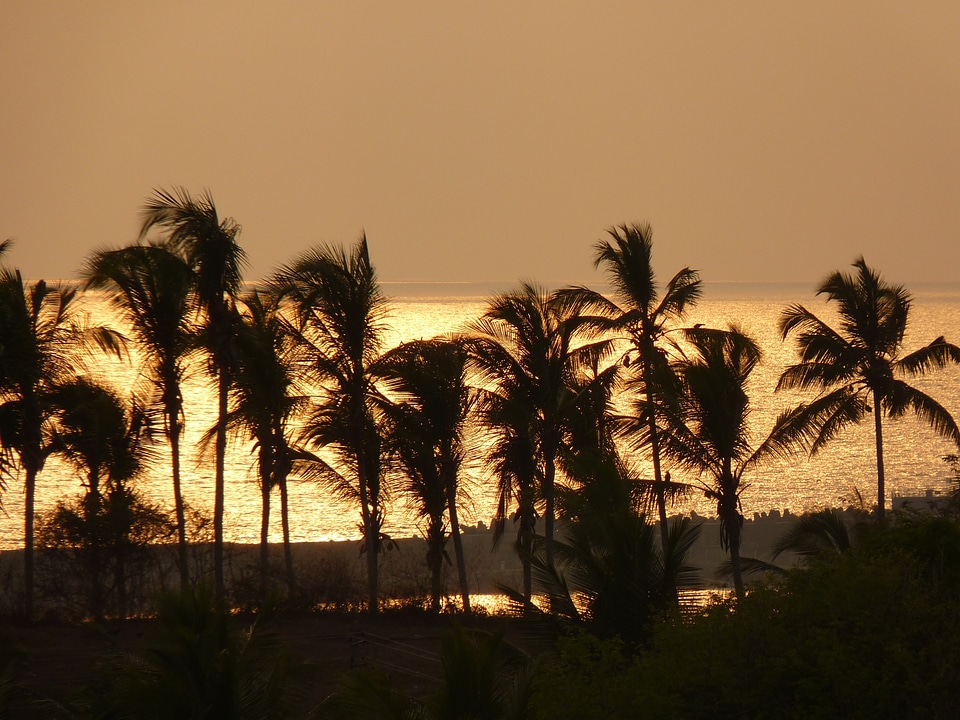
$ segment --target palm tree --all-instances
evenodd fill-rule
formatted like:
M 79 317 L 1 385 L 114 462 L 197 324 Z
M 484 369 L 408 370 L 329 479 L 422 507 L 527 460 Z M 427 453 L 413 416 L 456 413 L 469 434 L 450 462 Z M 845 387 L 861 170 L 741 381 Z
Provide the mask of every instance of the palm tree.
M 668 358 L 662 342 L 674 323 L 681 321 L 702 294 L 701 279 L 696 271 L 685 267 L 673 276 L 660 295 L 652 265 L 652 227 L 648 224 L 625 224 L 609 230 L 610 240 L 600 240 L 595 245 L 594 267 L 603 267 L 615 293 L 613 300 L 587 288 L 572 288 L 565 291 L 589 304 L 605 320 L 597 324 L 602 328 L 627 334 L 639 367 L 638 393 L 642 398 L 638 422 L 645 426 L 645 437 L 650 449 L 654 475 L 653 492 L 660 523 L 661 540 L 664 548 L 669 540 L 666 511 L 667 500 L 683 491 L 683 487 L 669 481 L 669 473 L 665 481 L 661 466 L 661 453 L 656 411 L 658 398 L 655 374 L 663 370 Z M 630 353 L 624 357 L 624 365 L 630 365 Z
M 111 390 L 85 378 L 79 377 L 53 390 L 52 403 L 58 408 L 56 434 L 53 446 L 58 454 L 84 474 L 87 488 L 78 516 L 85 537 L 79 538 L 90 554 L 88 565 L 91 608 L 95 620 L 103 619 L 104 585 L 102 575 L 105 563 L 102 551 L 110 551 L 116 565 L 114 573 L 120 616 L 126 617 L 126 585 L 125 558 L 131 530 L 130 500 L 134 499 L 127 484 L 141 472 L 150 456 L 147 418 L 135 402 L 128 410 L 123 401 Z M 64 512 L 71 512 L 66 506 L 60 506 Z
M 747 486 L 743 481 L 744 475 L 766 460 L 787 456 L 794 438 L 789 431 L 791 414 L 786 413 L 780 417 L 770 435 L 757 447 L 751 445 L 749 428 L 750 402 L 746 389 L 749 378 L 762 356 L 755 342 L 736 328 L 725 330 L 695 329 L 684 334 L 690 344 L 692 357 L 684 357 L 676 362 L 676 373 L 680 383 L 680 395 L 676 400 L 676 412 L 667 418 L 662 434 L 664 451 L 684 466 L 706 476 L 700 483 L 705 495 L 716 502 L 720 521 L 721 545 L 729 551 L 736 593 L 742 595 L 744 587 L 739 553 L 743 518 L 739 496 Z
M 587 624 L 593 633 L 602 636 L 618 636 L 634 643 L 649 637 L 655 615 L 676 606 L 680 587 L 695 585 L 695 570 L 686 561 L 701 528 L 686 518 L 680 518 L 670 526 L 667 545 L 658 545 L 655 531 L 643 512 L 643 487 L 632 479 L 628 466 L 613 452 L 592 461 L 589 478 L 575 488 L 560 488 L 558 500 L 568 524 L 566 538 L 557 543 L 558 567 L 553 568 L 535 558 L 535 570 L 540 592 L 548 596 L 553 616 L 575 624 Z
M 441 570 L 447 536 L 443 522 L 445 511 L 450 523 L 450 536 L 453 541 L 464 612 L 470 613 L 469 589 L 458 514 L 458 497 L 461 471 L 466 459 L 465 433 L 468 416 L 476 399 L 466 380 L 468 356 L 463 344 L 453 340 L 436 339 L 405 343 L 386 354 L 377 365 L 377 372 L 397 398 L 396 402 L 384 406 L 388 429 L 387 446 L 405 472 L 407 494 L 417 500 L 419 513 L 428 520 L 428 561 L 432 574 L 432 600 L 435 611 L 440 610 Z
M 807 442 L 810 453 L 814 454 L 848 425 L 860 422 L 872 409 L 876 443 L 878 518 L 883 522 L 885 507 L 885 482 L 883 452 L 882 416 L 898 418 L 910 411 L 928 424 L 939 434 L 960 446 L 960 429 L 950 413 L 934 399 L 906 382 L 904 376 L 918 376 L 951 363 L 960 363 L 960 348 L 941 337 L 913 352 L 903 355 L 903 345 L 911 304 L 910 294 L 901 286 L 890 285 L 860 257 L 854 263 L 856 274 L 831 273 L 818 288 L 818 295 L 825 295 L 828 302 L 835 303 L 840 325 L 836 330 L 802 305 L 790 305 L 781 315 L 780 330 L 783 340 L 795 331 L 801 361 L 783 371 L 776 390 L 816 390 L 820 393 L 815 400 L 798 408 L 794 421 L 796 430 Z
M 163 419 L 164 431 L 171 450 L 172 476 L 178 540 L 178 563 L 181 585 L 189 584 L 185 512 L 182 488 L 180 457 L 180 442 L 183 430 L 183 399 L 180 386 L 186 375 L 186 364 L 196 342 L 191 320 L 190 296 L 193 280 L 192 272 L 185 260 L 168 246 L 152 244 L 131 246 L 115 250 L 98 250 L 85 266 L 86 289 L 106 289 L 110 294 L 110 304 L 120 312 L 144 355 L 146 376 L 153 389 L 150 405 L 158 408 Z
M 83 327 L 75 300 L 77 290 L 64 286 L 52 286 L 41 280 L 31 284 L 25 284 L 19 272 L 0 267 L 0 443 L 5 453 L 16 455 L 24 473 L 25 507 L 24 580 L 25 585 L 24 612 L 29 619 L 33 613 L 34 567 L 34 508 L 37 477 L 54 448 L 52 418 L 55 411 L 52 395 L 57 385 L 75 377 L 77 368 L 82 366 L 78 352 L 92 342 L 120 356 L 122 349 L 121 337 L 103 327 Z
M 297 453 L 290 443 L 292 421 L 306 408 L 308 397 L 300 392 L 298 374 L 301 350 L 293 331 L 281 315 L 278 301 L 275 297 L 255 292 L 243 298 L 241 317 L 234 339 L 235 366 L 231 408 L 227 418 L 228 428 L 248 436 L 254 443 L 257 453 L 258 475 L 261 489 L 262 509 L 260 559 L 261 597 L 266 599 L 269 564 L 269 546 L 270 498 L 273 488 L 279 488 L 281 495 L 281 518 L 288 591 L 292 594 L 296 590 L 290 536 L 287 484 Z
M 555 488 L 558 456 L 565 442 L 567 426 L 580 412 L 579 403 L 584 399 L 584 389 L 578 382 L 585 369 L 595 368 L 614 348 L 611 340 L 581 342 L 580 336 L 585 327 L 580 316 L 583 304 L 561 294 L 547 292 L 529 283 L 524 283 L 519 290 L 494 297 L 483 316 L 470 326 L 469 352 L 481 386 L 502 398 L 483 401 L 493 405 L 487 413 L 487 421 L 495 421 L 509 406 L 510 419 L 504 418 L 507 427 L 500 440 L 512 444 L 530 442 L 545 507 L 544 524 L 547 560 L 552 563 L 555 516 Z
M 479 425 L 490 433 L 490 449 L 487 456 L 487 464 L 497 482 L 497 505 L 493 527 L 494 546 L 503 538 L 508 518 L 517 525 L 515 546 L 522 564 L 522 594 L 525 607 L 532 610 L 532 557 L 537 518 L 536 507 L 541 474 L 537 463 L 536 442 L 531 430 L 526 406 L 519 399 L 492 392 L 481 392 L 478 398 Z
M 367 566 L 369 611 L 376 614 L 379 609 L 378 555 L 383 517 L 381 436 L 374 416 L 378 396 L 372 369 L 382 349 L 387 303 L 370 262 L 366 236 L 362 237 L 348 254 L 342 247 L 322 246 L 303 255 L 292 264 L 281 268 L 274 278 L 273 285 L 278 297 L 291 300 L 298 325 L 298 337 L 309 359 L 310 369 L 320 386 L 321 398 L 304 425 L 304 441 L 318 448 L 331 448 L 340 459 L 337 481 L 341 489 L 359 501 Z
M 184 253 L 186 260 L 195 273 L 195 292 L 197 304 L 205 319 L 205 342 L 211 363 L 211 369 L 217 379 L 218 401 L 218 419 L 216 441 L 214 528 L 214 558 L 216 591 L 221 599 L 224 593 L 223 538 L 225 449 L 227 432 L 228 394 L 232 379 L 233 358 L 231 341 L 236 321 L 235 299 L 240 291 L 245 253 L 236 240 L 241 227 L 231 218 L 220 220 L 212 197 L 207 191 L 195 199 L 184 189 L 178 188 L 171 191 L 157 190 L 144 206 L 141 238 L 155 228 L 167 231 L 170 245 Z
M 829 555 L 839 555 L 849 551 L 853 546 L 858 527 L 847 520 L 844 511 L 837 509 L 823 509 L 816 512 L 806 514 L 798 518 L 789 529 L 772 546 L 774 560 L 784 553 L 792 553 L 808 558 Z

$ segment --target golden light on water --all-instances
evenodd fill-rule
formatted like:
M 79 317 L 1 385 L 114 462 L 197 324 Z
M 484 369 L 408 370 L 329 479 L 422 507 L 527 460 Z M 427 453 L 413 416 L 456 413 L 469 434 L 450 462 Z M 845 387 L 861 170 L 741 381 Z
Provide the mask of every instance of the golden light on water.
M 872 427 L 862 425 L 843 434 L 812 461 L 801 458 L 759 469 L 745 480 L 750 485 L 743 495 L 744 515 L 787 507 L 796 514 L 807 509 L 838 505 L 851 499 L 856 486 L 868 500 L 876 493 Z M 752 382 L 754 411 L 751 421 L 758 441 L 771 428 L 776 414 L 794 400 L 772 393 L 782 367 L 793 360 L 793 347 L 779 342 L 775 327 L 780 310 L 788 303 L 798 301 L 817 308 L 808 288 L 789 286 L 774 291 L 747 286 L 707 287 L 706 297 L 688 320 L 718 327 L 733 321 L 757 338 L 766 355 Z M 920 422 L 910 417 L 885 424 L 888 494 L 921 495 L 928 488 L 943 489 L 949 474 L 940 457 L 955 450 Z M 192 452 L 215 420 L 215 396 L 200 360 L 184 388 L 186 426 L 183 447 L 184 496 L 188 504 L 209 516 L 212 508 L 214 468 L 212 453 L 205 456 Z M 358 538 L 359 511 L 327 489 L 300 482 L 290 483 L 291 532 L 293 541 L 351 540 Z M 387 346 L 461 329 L 464 323 L 482 314 L 486 297 L 419 297 L 394 300 Z M 254 543 L 259 541 L 261 500 L 256 480 L 255 457 L 249 444 L 236 440 L 228 446 L 225 533 L 229 541 Z M 955 342 L 950 334 L 960 328 L 960 296 L 956 293 L 916 294 L 908 350 L 942 335 Z M 38 512 L 50 509 L 58 499 L 76 496 L 83 490 L 74 470 L 51 458 L 38 480 Z M 0 519 L 0 549 L 22 545 L 22 483 L 14 477 L 3 496 L 5 513 Z M 935 397 L 955 416 L 960 416 L 960 369 L 953 367 L 917 380 L 916 384 Z M 478 470 L 465 484 L 473 499 L 462 508 L 463 523 L 489 523 L 495 508 L 494 492 Z M 172 504 L 169 450 L 161 443 L 151 473 L 138 485 L 149 498 L 169 508 Z M 412 513 L 405 512 L 402 498 L 394 498 L 389 506 L 385 531 L 394 537 L 418 536 L 419 531 Z M 126 392 L 138 381 L 133 365 L 97 357 L 96 366 Z M 716 508 L 699 493 L 695 493 L 676 510 L 713 518 Z M 271 517 L 271 541 L 281 541 L 279 499 L 274 498 Z M 105 307 L 92 304 L 94 319 L 102 322 L 108 317 Z M 695 481 L 674 469 L 674 478 Z M 479 469 L 479 457 L 472 464 Z

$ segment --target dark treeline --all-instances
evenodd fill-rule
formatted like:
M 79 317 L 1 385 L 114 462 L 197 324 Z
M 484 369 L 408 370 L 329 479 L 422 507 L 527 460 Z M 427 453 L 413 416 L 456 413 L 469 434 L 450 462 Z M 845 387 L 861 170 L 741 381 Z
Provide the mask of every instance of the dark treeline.
M 661 286 L 652 267 L 652 229 L 638 224 L 613 227 L 594 247 L 594 261 L 614 287 L 610 296 L 580 286 L 551 292 L 529 282 L 491 298 L 483 315 L 454 335 L 384 347 L 388 309 L 363 237 L 349 247 L 321 245 L 295 258 L 250 292 L 242 291 L 243 252 L 237 222 L 219 217 L 212 196 L 158 190 L 143 207 L 141 238 L 125 247 L 98 250 L 86 260 L 79 286 L 29 283 L 5 264 L 0 272 L 0 437 L 2 469 L 25 480 L 23 614 L 34 616 L 35 548 L 40 545 L 81 550 L 89 617 L 127 616 L 128 566 L 134 549 L 155 543 L 174 544 L 180 587 L 208 580 L 216 608 L 231 605 L 224 573 L 224 451 L 231 434 L 253 445 L 262 495 L 262 527 L 258 593 L 260 600 L 296 592 L 287 489 L 292 477 L 325 484 L 359 515 L 366 575 L 365 609 L 375 615 L 382 605 L 379 560 L 392 541 L 383 531 L 389 494 L 403 493 L 423 520 L 432 612 L 442 610 L 444 562 L 455 565 L 463 612 L 472 612 L 459 520 L 464 464 L 475 448 L 485 448 L 486 475 L 498 492 L 495 537 L 513 534 L 524 572 L 520 588 L 504 588 L 522 616 L 543 617 L 652 652 L 661 636 L 682 647 L 682 627 L 656 622 L 681 608 L 695 575 L 686 558 L 699 530 L 687 517 L 668 522 L 667 510 L 677 498 L 696 489 L 715 501 L 723 548 L 728 552 L 735 597 L 700 616 L 704 627 L 726 612 L 744 623 L 803 584 L 763 585 L 748 594 L 743 576 L 759 564 L 741 556 L 741 489 L 752 471 L 770 460 L 814 454 L 850 426 L 872 418 L 875 430 L 877 493 L 870 538 L 893 532 L 885 512 L 883 419 L 913 413 L 960 447 L 960 430 L 948 410 L 909 382 L 910 378 L 960 361 L 960 348 L 940 337 L 916 350 L 902 347 L 911 305 L 909 294 L 857 258 L 850 273 L 832 272 L 817 289 L 838 313 L 832 326 L 800 304 L 783 309 L 779 334 L 797 345 L 797 363 L 784 370 L 776 389 L 805 391 L 809 399 L 779 416 L 758 443 L 751 440 L 748 382 L 762 355 L 755 341 L 738 328 L 687 327 L 683 320 L 704 292 L 698 272 L 684 267 Z M 198 578 L 180 472 L 185 407 L 180 388 L 188 365 L 202 357 L 218 396 L 218 421 L 206 434 L 216 462 L 211 568 Z M 75 467 L 85 489 L 79 500 L 64 499 L 35 526 L 34 497 L 46 460 L 55 454 Z M 123 357 L 135 345 L 145 383 L 131 389 L 106 387 L 90 380 L 83 363 L 102 351 Z M 160 452 L 171 457 L 172 514 L 143 500 L 136 483 Z M 89 289 L 105 291 L 130 333 L 86 323 L 77 300 Z M 633 677 L 650 657 L 602 643 L 582 650 L 620 676 Z M 284 542 L 282 585 L 276 586 L 267 539 L 273 495 L 279 495 Z M 604 694 L 585 671 L 574 684 L 563 664 L 541 675 L 591 697 Z M 449 657 L 483 648 L 459 635 Z M 652 462 L 648 478 L 630 461 L 641 452 Z M 877 563 L 883 541 L 873 540 L 865 557 Z M 663 469 L 667 462 L 691 480 L 681 483 Z M 500 640 L 488 639 L 490 656 L 502 657 Z M 676 698 L 663 712 L 689 714 Z M 646 704 L 652 685 L 632 685 Z

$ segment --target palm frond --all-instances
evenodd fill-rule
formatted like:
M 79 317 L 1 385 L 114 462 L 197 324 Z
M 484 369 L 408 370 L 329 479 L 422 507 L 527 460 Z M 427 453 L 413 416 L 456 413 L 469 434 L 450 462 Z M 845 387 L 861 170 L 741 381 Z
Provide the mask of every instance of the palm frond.
M 833 509 L 827 509 L 812 513 L 806 514 L 797 519 L 790 529 L 774 543 L 772 548 L 774 559 L 787 552 L 809 557 L 826 553 L 840 554 L 849 550 L 852 545 L 850 530 L 841 511 Z
M 896 364 L 896 368 L 911 375 L 922 375 L 931 370 L 945 368 L 949 363 L 960 364 L 960 347 L 946 341 L 944 337 L 940 336 L 928 345 L 900 359 Z

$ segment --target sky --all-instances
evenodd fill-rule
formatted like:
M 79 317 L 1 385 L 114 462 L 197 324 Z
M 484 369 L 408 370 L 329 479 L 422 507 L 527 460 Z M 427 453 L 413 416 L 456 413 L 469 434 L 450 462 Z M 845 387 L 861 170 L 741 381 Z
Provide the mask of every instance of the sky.
M 31 278 L 75 278 L 91 250 L 135 242 L 144 201 L 159 187 L 211 192 L 220 214 L 241 223 L 249 279 L 260 278 L 319 243 L 351 245 L 364 231 L 382 281 L 592 283 L 603 278 L 593 267 L 593 246 L 614 225 L 647 221 L 654 229 L 654 265 L 663 281 L 685 265 L 699 270 L 706 281 L 816 282 L 862 255 L 891 281 L 960 281 L 960 3 L 859 1 L 751 2 L 567 2 L 563 0 L 351 2 L 167 2 L 0 0 L 0 237 L 16 242 L 4 260 Z

